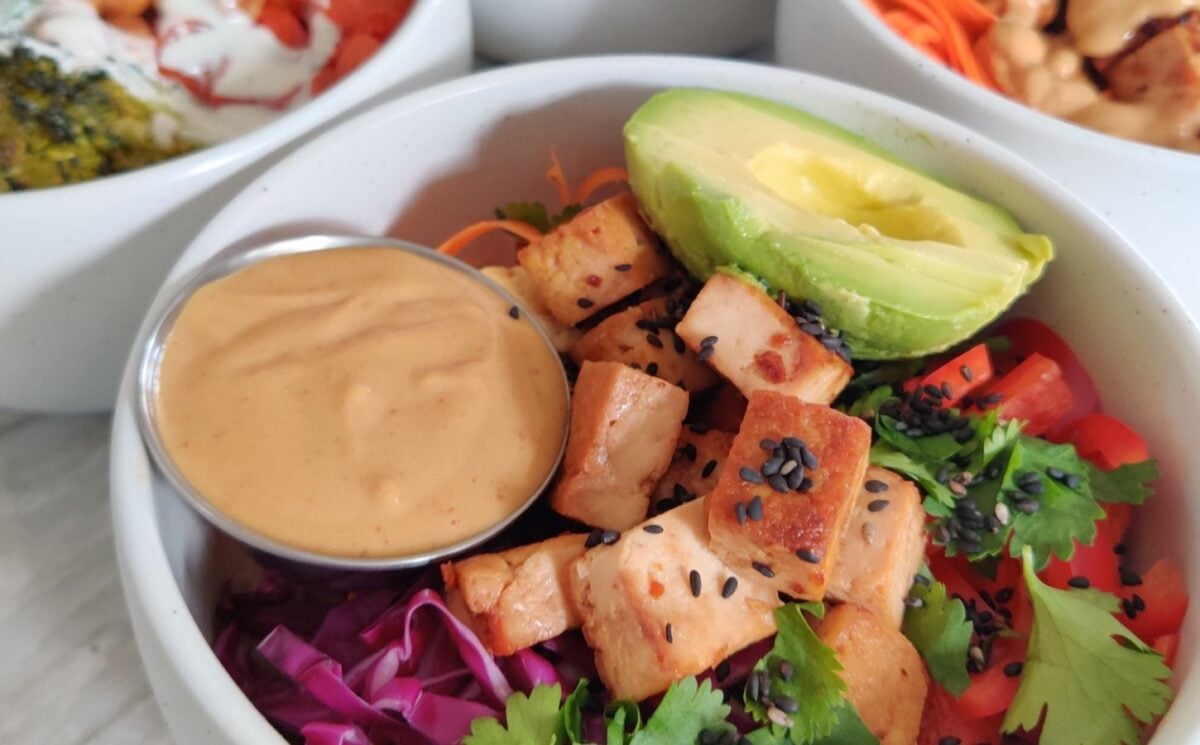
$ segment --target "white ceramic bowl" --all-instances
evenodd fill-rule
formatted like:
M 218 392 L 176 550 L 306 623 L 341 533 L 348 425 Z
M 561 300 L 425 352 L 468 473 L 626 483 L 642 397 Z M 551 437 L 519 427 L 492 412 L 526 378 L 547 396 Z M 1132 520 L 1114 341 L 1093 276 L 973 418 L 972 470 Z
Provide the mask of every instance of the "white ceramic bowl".
M 726 55 L 744 52 L 768 38 L 775 13 L 775 0 L 569 0 L 471 0 L 476 52 L 491 59 L 512 62 L 573 55 L 626 52 L 648 52 Z
M 63 412 L 105 410 L 112 407 L 126 353 L 149 300 L 180 253 L 217 209 L 263 170 L 280 149 L 334 119 L 388 93 L 464 74 L 470 66 L 470 21 L 467 0 L 418 0 L 407 18 L 377 54 L 352 75 L 311 102 L 240 138 L 144 169 L 79 184 L 45 190 L 0 195 L 0 224 L 3 228 L 0 269 L 0 409 Z
M 1047 321 L 1069 339 L 1094 375 L 1110 409 L 1144 432 L 1163 465 L 1162 493 L 1140 515 L 1140 531 L 1155 538 L 1147 554 L 1168 554 L 1185 566 L 1193 593 L 1200 581 L 1200 508 L 1190 496 L 1200 492 L 1200 467 L 1193 456 L 1194 420 L 1200 413 L 1200 390 L 1190 379 L 1200 360 L 1200 339 L 1177 302 L 1132 249 L 1067 191 L 988 140 L 933 114 L 869 91 L 790 71 L 730 61 L 664 57 L 610 57 L 547 62 L 501 69 L 441 85 L 388 103 L 324 135 L 275 166 L 236 198 L 200 233 L 174 269 L 150 314 L 155 314 L 186 272 L 224 248 L 281 236 L 324 231 L 387 234 L 429 245 L 513 199 L 554 199 L 544 177 L 548 147 L 556 145 L 569 176 L 577 178 L 594 167 L 622 163 L 621 124 L 653 91 L 674 86 L 704 86 L 744 91 L 795 104 L 859 132 L 931 172 L 1012 210 L 1026 227 L 1055 237 L 1061 256 L 1021 309 Z M 222 582 L 247 572 L 246 551 L 216 534 L 153 474 L 134 421 L 131 366 L 115 414 L 111 460 L 114 531 L 123 582 L 140 649 L 158 699 L 179 742 L 266 743 L 280 741 L 225 674 L 208 647 L 214 598 Z M 1185 627 L 1179 667 L 1183 701 L 1200 694 L 1200 674 L 1193 665 L 1200 613 L 1192 613 Z M 1185 704 L 1171 710 L 1159 731 L 1158 743 L 1181 743 L 1200 728 L 1200 710 Z
M 980 87 L 921 54 L 881 22 L 861 0 L 785 0 L 779 4 L 774 51 L 778 63 L 862 85 L 911 101 L 962 123 L 1002 143 L 1034 163 L 1108 219 L 1151 262 L 1183 298 L 1194 319 L 1200 319 L 1200 289 L 1194 284 L 1196 239 L 1200 234 L 1200 155 L 1185 153 L 1116 138 L 1049 116 Z

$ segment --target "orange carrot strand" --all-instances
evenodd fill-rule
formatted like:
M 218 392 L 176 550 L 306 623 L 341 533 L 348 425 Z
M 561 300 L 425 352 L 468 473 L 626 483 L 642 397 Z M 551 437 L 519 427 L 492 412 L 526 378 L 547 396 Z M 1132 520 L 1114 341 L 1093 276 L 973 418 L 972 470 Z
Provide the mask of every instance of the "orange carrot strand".
M 566 207 L 570 202 L 570 193 L 564 171 L 553 147 L 550 148 L 550 166 L 546 173 L 546 177 L 554 184 L 558 192 L 561 204 L 560 207 Z
M 624 168 L 616 167 L 602 167 L 588 175 L 579 185 L 576 190 L 574 202 L 581 205 L 598 189 L 606 184 L 628 181 L 628 173 Z
M 442 242 L 436 249 L 439 253 L 456 256 L 469 244 L 486 234 L 499 230 L 505 231 L 529 243 L 536 242 L 542 238 L 542 233 L 535 227 L 525 222 L 513 220 L 486 220 L 469 225 L 459 231 Z

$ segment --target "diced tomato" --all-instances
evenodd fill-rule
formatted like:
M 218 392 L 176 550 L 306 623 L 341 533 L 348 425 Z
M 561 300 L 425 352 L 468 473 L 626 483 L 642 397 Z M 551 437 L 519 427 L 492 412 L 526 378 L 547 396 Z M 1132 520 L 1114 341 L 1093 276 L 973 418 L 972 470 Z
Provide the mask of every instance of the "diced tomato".
M 940 745 L 944 738 L 956 738 L 965 745 L 984 742 L 999 742 L 1001 738 L 1000 730 L 1003 716 L 999 714 L 983 719 L 969 718 L 960 711 L 951 695 L 937 683 L 931 683 L 925 704 L 917 745 Z
M 1019 420 L 1025 422 L 1024 432 L 1037 437 L 1059 424 L 1075 405 L 1072 392 L 1063 377 L 1061 370 L 1053 360 L 1038 353 L 1033 353 L 1008 373 L 980 392 L 980 397 L 999 396 L 999 402 L 987 408 L 999 407 L 1001 420 Z
M 904 386 L 904 390 L 911 391 L 929 384 L 943 391 L 947 385 L 953 395 L 943 400 L 945 406 L 955 406 L 964 396 L 989 382 L 993 376 L 993 369 L 987 345 L 981 343 L 947 362 L 923 377 L 910 380 Z
M 258 20 L 259 24 L 271 30 L 281 43 L 289 47 L 298 48 L 305 47 L 309 42 L 309 32 L 297 16 L 285 7 L 274 4 L 267 4 L 263 8 Z
M 1007 337 L 1013 343 L 1009 354 L 1016 359 L 1024 359 L 1035 353 L 1053 360 L 1059 367 L 1067 387 L 1072 392 L 1072 407 L 1063 415 L 1062 420 L 1068 423 L 1100 409 L 1100 398 L 1092 378 L 1069 345 L 1054 331 L 1039 321 L 1029 318 L 1015 318 L 1002 323 L 996 330 L 995 334 Z
M 982 719 L 1002 713 L 1008 709 L 1020 685 L 1021 675 L 1007 675 L 1004 669 L 1013 663 L 1023 662 L 1025 658 L 1026 643 L 1024 639 L 1005 637 L 996 637 L 992 649 L 988 667 L 980 673 L 972 673 L 970 687 L 953 703 L 964 716 L 973 719 Z
M 1118 619 L 1144 642 L 1151 643 L 1158 637 L 1178 632 L 1188 608 L 1189 600 L 1184 576 L 1170 559 L 1161 558 L 1141 577 L 1142 584 L 1125 588 L 1125 600 L 1134 604 L 1139 597 L 1145 607 L 1130 618 L 1124 608 L 1118 612 Z
M 1102 470 L 1112 470 L 1122 465 L 1144 461 L 1149 458 L 1149 449 L 1141 435 L 1117 418 L 1107 414 L 1096 413 L 1088 415 L 1068 424 L 1058 434 L 1062 441 L 1072 443 L 1079 454 Z
M 1179 645 L 1179 634 L 1168 634 L 1156 638 L 1152 644 L 1152 648 L 1164 657 L 1164 662 L 1173 669 Z
M 1097 529 L 1095 538 L 1091 545 L 1082 545 L 1077 541 L 1071 558 L 1066 561 L 1053 556 L 1046 568 L 1042 571 L 1041 576 L 1047 584 L 1060 589 L 1068 589 L 1073 578 L 1082 577 L 1088 580 L 1089 586 L 1105 592 L 1120 594 L 1119 557 L 1113 551 L 1114 544 L 1107 518 L 1097 522 Z

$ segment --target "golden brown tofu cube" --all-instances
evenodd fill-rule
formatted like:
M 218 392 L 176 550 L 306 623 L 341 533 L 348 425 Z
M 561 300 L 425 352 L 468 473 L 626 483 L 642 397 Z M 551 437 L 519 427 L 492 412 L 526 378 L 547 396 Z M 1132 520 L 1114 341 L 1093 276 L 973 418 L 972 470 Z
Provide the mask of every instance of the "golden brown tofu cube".
M 853 372 L 850 364 L 828 349 L 815 337 L 801 330 L 794 318 L 760 288 L 744 280 L 717 272 L 706 283 L 675 330 L 686 343 L 747 397 L 756 390 L 769 390 L 788 394 L 809 402 L 827 404 L 833 401 L 848 382 Z M 710 352 L 702 352 L 705 340 L 713 341 Z
M 660 251 L 656 238 L 640 217 L 633 195 L 624 193 L 590 207 L 545 235 L 541 240 L 523 247 L 518 254 L 518 261 L 529 273 L 551 313 L 564 325 L 574 325 L 670 272 L 670 260 Z
M 775 632 L 773 609 L 780 604 L 777 595 L 756 575 L 731 571 L 710 551 L 703 498 L 664 513 L 623 534 L 615 544 L 591 549 L 576 563 L 569 584 L 583 619 L 583 633 L 594 651 L 598 673 L 614 698 L 641 700 L 661 692 L 678 679 L 707 670 L 735 652 Z
M 488 266 L 481 270 L 483 274 L 513 294 L 536 318 L 545 330 L 556 348 L 560 352 L 567 352 L 580 336 L 580 332 L 575 328 L 561 324 L 550 312 L 526 270 L 518 265 L 505 267 L 499 266 Z
M 689 350 L 670 328 L 657 328 L 656 323 L 665 316 L 662 298 L 645 302 L 612 315 L 585 333 L 570 349 L 571 356 L 579 363 L 585 360 L 621 362 L 641 369 L 654 376 L 678 385 L 691 392 L 701 391 L 715 385 L 718 380 L 717 376 Z
M 1120 58 L 1106 73 L 1110 91 L 1118 100 L 1139 100 L 1150 94 L 1161 95 L 1168 90 L 1200 92 L 1200 18 L 1179 24 L 1154 36 L 1131 53 Z
M 918 736 L 928 684 L 926 670 L 918 652 L 903 634 L 886 619 L 866 609 L 847 603 L 831 609 L 819 626 L 818 635 L 825 644 L 834 650 L 844 668 L 841 675 L 848 687 L 847 697 L 854 705 L 867 728 L 885 745 L 912 745 Z
M 870 444 L 870 428 L 865 422 L 822 405 L 806 403 L 794 397 L 768 391 L 757 391 L 750 396 L 748 409 L 716 488 L 708 495 L 709 525 L 715 551 L 727 564 L 741 572 L 753 569 L 767 577 L 776 590 L 804 600 L 821 600 L 826 593 L 864 477 Z
M 715 487 L 720 477 L 722 467 L 729 453 L 734 437 L 732 433 L 715 430 L 710 430 L 700 433 L 685 427 L 681 434 L 672 463 L 656 487 L 652 502 L 655 506 L 665 499 L 672 507 L 677 505 L 671 504 L 682 497 L 688 499 L 706 495 Z
M 900 627 L 905 607 L 904 602 L 924 555 L 926 542 L 925 513 L 916 485 L 891 471 L 876 467 L 868 467 L 828 589 L 831 598 L 865 607 Z
M 443 564 L 441 569 L 451 608 L 471 626 L 493 655 L 504 656 L 553 638 L 580 625 L 581 619 L 566 588 L 571 565 L 584 553 L 585 534 L 570 534 L 497 553 L 475 555 L 457 562 Z
M 616 362 L 587 362 L 582 365 L 573 393 L 569 435 L 562 472 L 551 496 L 551 508 L 563 515 L 595 527 L 622 531 L 642 521 L 648 512 L 651 494 L 672 460 L 688 404 L 688 395 L 680 388 Z

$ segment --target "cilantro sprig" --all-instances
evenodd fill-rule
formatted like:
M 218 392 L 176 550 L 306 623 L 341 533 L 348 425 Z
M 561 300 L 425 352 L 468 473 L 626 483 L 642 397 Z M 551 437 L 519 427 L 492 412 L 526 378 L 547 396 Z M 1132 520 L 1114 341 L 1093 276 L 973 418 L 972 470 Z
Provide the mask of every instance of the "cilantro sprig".
M 931 578 L 927 570 L 923 568 L 921 574 L 927 581 L 914 584 L 909 596 L 919 600 L 906 609 L 901 630 L 925 660 L 930 675 L 952 694 L 959 697 L 971 683 L 966 666 L 974 624 L 967 620 L 965 607 L 961 599 L 948 597 L 946 585 Z
M 567 204 L 558 214 L 550 215 L 545 205 L 537 201 L 516 201 L 507 204 L 495 210 L 496 219 L 505 219 L 518 220 L 533 226 L 543 233 L 547 233 L 555 227 L 570 220 L 582 210 L 582 205 L 577 203 Z
M 1046 585 L 1036 575 L 1032 546 L 1022 549 L 1024 577 L 1033 606 L 1034 621 L 1020 687 L 1003 721 L 1003 731 L 1032 730 L 1042 721 L 1041 742 L 1047 745 L 1118 745 L 1139 743 L 1138 723 L 1149 723 L 1165 711 L 1173 694 L 1167 682 L 1171 672 L 1161 657 L 1112 617 L 1119 605 L 1115 596 L 1092 589 L 1059 590 Z

